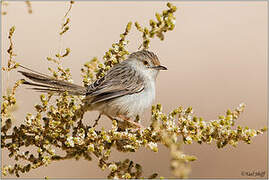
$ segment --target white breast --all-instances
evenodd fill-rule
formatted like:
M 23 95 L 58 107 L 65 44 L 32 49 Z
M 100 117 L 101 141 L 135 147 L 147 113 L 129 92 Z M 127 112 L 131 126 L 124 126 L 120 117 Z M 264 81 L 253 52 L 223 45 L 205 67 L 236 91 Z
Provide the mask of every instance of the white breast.
M 154 77 L 150 74 L 143 72 L 140 73 L 143 74 L 144 78 L 144 88 L 141 92 L 123 96 L 119 98 L 117 98 L 109 102 L 103 110 L 105 111 L 104 113 L 109 115 L 112 116 L 116 116 L 119 114 L 125 115 L 127 117 L 133 118 L 137 115 L 141 115 L 144 111 L 146 108 L 150 107 L 155 98 L 155 77 Z
M 105 113 L 111 116 L 117 116 L 117 114 L 122 114 L 128 117 L 133 118 L 137 115 L 141 115 L 144 111 L 146 108 L 150 107 L 155 98 L 155 83 L 154 81 L 152 82 L 147 84 L 144 89 L 139 93 L 132 94 L 130 95 L 126 95 L 119 98 L 114 99 L 114 100 L 109 102 L 105 108 Z

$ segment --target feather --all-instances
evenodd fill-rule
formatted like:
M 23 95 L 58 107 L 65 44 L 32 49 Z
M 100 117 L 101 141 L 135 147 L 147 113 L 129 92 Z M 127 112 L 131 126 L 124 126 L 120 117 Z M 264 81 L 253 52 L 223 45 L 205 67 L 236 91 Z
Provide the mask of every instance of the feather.
M 121 63 L 116 65 L 101 79 L 97 82 L 94 83 L 87 88 L 87 92 L 86 95 L 89 96 L 93 97 L 91 103 L 100 103 L 100 102 L 109 100 L 126 95 L 131 94 L 137 93 L 141 92 L 144 88 L 143 78 L 139 74 L 135 69 L 130 66 L 127 66 L 124 61 Z
M 66 91 L 71 94 L 76 95 L 85 95 L 86 93 L 86 88 L 82 86 L 77 85 L 61 80 L 56 79 L 54 78 L 35 71 L 25 67 L 22 67 L 32 72 L 21 71 L 17 71 L 27 78 L 34 82 L 30 82 L 25 80 L 23 83 L 23 84 L 30 85 L 36 87 L 40 87 L 38 88 L 32 88 L 32 89 L 44 92 L 57 92 L 62 93 Z

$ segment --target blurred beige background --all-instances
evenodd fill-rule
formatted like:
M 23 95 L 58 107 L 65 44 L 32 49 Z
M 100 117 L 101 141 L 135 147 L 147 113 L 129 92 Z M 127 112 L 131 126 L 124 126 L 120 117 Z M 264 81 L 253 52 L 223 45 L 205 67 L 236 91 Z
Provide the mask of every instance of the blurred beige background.
M 178 7 L 176 27 L 174 31 L 165 34 L 165 40 L 161 43 L 157 38 L 152 41 L 150 50 L 156 52 L 160 58 L 162 63 L 167 66 L 169 70 L 159 74 L 157 85 L 157 94 L 155 103 L 159 102 L 163 104 L 165 113 L 181 105 L 185 107 L 192 106 L 196 114 L 208 120 L 215 119 L 229 108 L 234 108 L 243 101 L 248 105 L 236 125 L 248 126 L 252 128 L 260 128 L 267 125 L 267 28 L 267 2 L 230 2 L 190 2 L 172 2 Z M 80 69 L 85 62 L 96 56 L 100 59 L 113 42 L 119 41 L 119 34 L 123 32 L 128 21 L 137 21 L 144 25 L 148 24 L 148 20 L 154 17 L 155 12 L 160 12 L 166 8 L 166 2 L 155 1 L 145 2 L 75 2 L 71 14 L 71 28 L 60 44 L 58 34 L 63 16 L 68 8 L 69 2 L 32 2 L 33 14 L 28 14 L 25 2 L 9 2 L 6 9 L 8 14 L 2 17 L 2 65 L 7 62 L 8 30 L 13 24 L 17 27 L 14 35 L 16 60 L 21 63 L 44 73 L 49 73 L 47 67 L 52 64 L 46 61 L 46 57 L 54 55 L 59 47 L 71 47 L 71 55 L 64 60 L 64 66 L 71 67 L 74 83 L 81 84 Z M 253 143 L 249 145 L 241 143 L 235 148 L 228 146 L 222 149 L 217 149 L 215 144 L 211 145 L 184 145 L 185 153 L 197 156 L 198 160 L 192 163 L 192 171 L 189 178 L 260 178 L 240 176 L 242 171 L 266 171 L 267 178 L 267 133 L 254 139 Z M 89 162 L 82 159 L 78 161 L 74 160 L 55 162 L 44 168 L 39 168 L 21 176 L 25 178 L 43 178 L 47 176 L 51 178 L 104 178 L 108 174 L 98 168 L 96 160 Z M 113 159 L 122 160 L 128 157 L 143 166 L 145 176 L 156 172 L 165 177 L 173 177 L 169 170 L 169 151 L 161 145 L 158 153 L 154 153 L 147 149 L 141 149 L 136 153 L 129 153 L 125 154 L 114 152 Z M 33 112 L 33 106 L 39 99 L 39 93 L 31 91 L 21 86 L 18 91 L 18 99 L 19 110 L 15 112 L 18 124 L 22 122 L 27 112 Z M 136 51 L 142 41 L 140 34 L 133 26 L 129 39 L 131 43 L 127 46 L 130 52 Z M 11 72 L 8 79 L 4 78 L 4 89 L 22 76 L 17 73 Z M 97 112 L 88 113 L 84 120 L 88 123 L 92 123 L 97 116 Z M 2 164 L 15 163 L 8 159 L 6 150 L 2 150 Z M 104 118 L 98 127 L 111 128 L 111 122 Z M 151 110 L 146 110 L 144 120 L 149 119 Z M 144 126 L 150 121 L 143 121 Z

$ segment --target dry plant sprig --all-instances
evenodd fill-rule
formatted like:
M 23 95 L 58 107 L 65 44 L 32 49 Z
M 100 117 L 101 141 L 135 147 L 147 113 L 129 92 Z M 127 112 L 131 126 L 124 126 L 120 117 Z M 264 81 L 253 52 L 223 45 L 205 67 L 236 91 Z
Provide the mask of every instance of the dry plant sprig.
M 70 27 L 68 25 L 70 21 L 70 18 L 68 18 L 70 12 L 74 3 L 74 2 L 75 1 L 71 0 L 69 6 L 69 7 L 65 15 L 64 16 L 64 22 L 62 26 L 61 32 L 58 34 L 62 35 L 68 31 Z
M 174 29 L 176 21 L 174 20 L 176 19 L 174 13 L 175 13 L 177 9 L 178 8 L 170 3 L 167 3 L 168 10 L 164 10 L 162 13 L 162 14 L 157 13 L 155 14 L 156 18 L 156 21 L 151 19 L 149 22 L 150 27 L 151 29 L 150 30 L 146 27 L 142 28 L 140 24 L 137 22 L 135 22 L 136 29 L 143 33 L 142 38 L 143 36 L 143 42 L 141 46 L 139 48 L 143 46 L 144 49 L 148 49 L 149 48 L 150 38 L 154 38 L 155 34 L 160 40 L 164 40 L 164 33 L 168 31 L 172 31 Z
M 3 15 L 7 15 L 7 10 L 6 9 L 8 6 L 8 2 L 6 1 L 1 1 L 2 10 L 1 14 Z M 32 9 L 31 2 L 28 0 L 25 1 L 25 2 L 28 9 L 28 13 L 31 14 L 33 12 Z
M 28 10 L 28 12 L 30 15 L 33 11 L 32 10 L 32 6 L 30 1 L 28 0 L 25 1 L 25 2 L 27 6 Z
M 121 34 L 120 35 L 120 39 L 117 43 L 113 43 L 111 48 L 107 51 L 103 57 L 104 63 L 102 63 L 95 57 L 89 61 L 85 63 L 83 68 L 81 68 L 84 86 L 88 85 L 97 79 L 98 79 L 104 76 L 107 71 L 114 65 L 126 59 L 126 55 L 130 54 L 129 53 L 125 46 L 130 42 L 126 40 L 126 37 L 129 33 L 131 29 L 132 23 L 133 22 L 129 22 L 126 26 L 125 31 Z
M 1 14 L 4 15 L 8 14 L 7 13 L 7 10 L 6 9 L 8 6 L 8 2 L 6 1 L 1 1 L 1 3 L 2 9 L 1 7 L 2 11 Z
M 23 81 L 19 80 L 14 85 L 12 89 L 10 88 L 8 84 L 7 83 L 6 95 L 3 96 L 3 99 L 1 108 L 1 112 L 2 116 L 8 116 L 10 119 L 10 121 L 12 117 L 11 112 L 17 109 L 16 103 L 15 92 L 15 91 L 22 82 Z M 15 69 L 19 67 L 20 66 L 19 63 L 14 60 L 14 58 L 16 55 L 14 52 L 14 46 L 13 37 L 15 30 L 15 26 L 12 26 L 9 30 L 9 36 L 8 34 L 9 44 L 10 44 L 8 49 L 7 52 L 8 54 L 7 67 L 3 67 L 1 68 L 2 70 L 7 72 L 7 78 L 8 76 L 10 71 Z
M 26 114 L 24 123 L 18 126 L 13 126 L 10 119 L 2 109 L 11 106 L 16 103 L 15 94 L 15 90 L 21 82 L 20 80 L 14 87 L 12 98 L 6 97 L 1 109 L 2 119 L 3 125 L 1 131 L 1 147 L 6 148 L 9 152 L 9 157 L 14 159 L 17 162 L 13 165 L 3 166 L 2 171 L 3 175 L 12 174 L 18 176 L 31 170 L 40 167 L 46 166 L 54 161 L 64 160 L 73 158 L 77 160 L 83 158 L 90 161 L 94 158 L 98 159 L 98 166 L 102 169 L 108 169 L 110 172 L 107 178 L 142 178 L 142 166 L 129 160 L 126 160 L 114 162 L 109 160 L 113 148 L 120 152 L 127 152 L 134 153 L 140 148 L 146 147 L 153 152 L 158 152 L 158 144 L 162 144 L 169 148 L 171 156 L 171 161 L 170 166 L 174 176 L 183 178 L 187 177 L 190 171 L 190 162 L 196 160 L 195 156 L 184 154 L 181 148 L 182 144 L 192 144 L 193 142 L 210 144 L 215 142 L 218 148 L 222 148 L 229 144 L 235 147 L 240 141 L 250 144 L 252 138 L 265 132 L 266 128 L 258 130 L 238 126 L 234 128 L 235 122 L 243 111 L 245 106 L 243 103 L 239 107 L 232 111 L 228 110 L 225 115 L 219 116 L 217 120 L 205 121 L 200 117 L 195 116 L 191 107 L 186 108 L 180 107 L 167 114 L 164 113 L 160 104 L 153 106 L 151 111 L 152 115 L 150 126 L 142 130 L 133 129 L 124 122 L 113 121 L 111 130 L 102 129 L 98 130 L 93 127 L 82 122 L 82 118 L 84 113 L 82 102 L 67 93 L 63 93 L 57 97 L 54 97 L 50 94 L 40 96 L 40 102 L 34 106 L 35 112 Z M 86 86 L 107 71 L 106 67 L 111 67 L 115 64 L 125 59 L 126 51 L 125 47 L 126 43 L 125 37 L 129 33 L 131 26 L 129 22 L 118 43 L 114 44 L 110 50 L 104 55 L 105 63 L 100 63 L 96 57 L 90 62 L 85 63 L 82 69 L 83 81 Z M 56 59 L 58 71 L 52 71 L 56 78 L 67 80 L 71 80 L 70 71 L 61 67 L 59 60 L 68 55 L 70 51 L 66 50 L 66 52 L 56 54 Z M 160 24 L 159 29 L 153 31 L 156 33 L 166 32 L 164 27 L 173 27 Z M 162 17 L 167 16 L 174 17 L 168 14 L 175 10 L 171 4 L 167 5 L 172 10 L 168 12 L 164 12 Z M 159 175 L 155 173 L 148 178 L 155 178 Z M 58 154 L 59 150 L 65 153 L 64 155 Z M 58 78 L 58 72 L 62 73 Z M 29 149 L 24 152 L 25 147 Z M 55 102 L 50 101 L 55 98 Z M 167 18 L 162 19 L 167 21 Z M 163 36 L 158 35 L 159 38 Z
M 95 57 L 93 58 L 89 61 L 85 63 L 84 64 L 82 68 L 81 67 L 81 71 L 83 79 L 84 86 L 87 86 L 94 82 L 96 79 L 96 74 L 98 71 L 98 65 L 99 67 L 101 63 L 100 62 L 97 58 L 98 57 Z
M 55 55 L 55 57 L 47 57 L 47 60 L 56 64 L 57 66 L 57 70 L 52 69 L 54 68 L 49 67 L 48 70 L 52 73 L 53 77 L 58 78 L 64 80 L 68 80 L 66 81 L 72 82 L 72 80 L 70 70 L 69 68 L 64 68 L 62 65 L 62 60 L 66 57 L 71 53 L 71 49 L 69 48 L 65 48 L 65 52 L 62 52 L 60 47 L 58 51 Z M 63 18 L 63 22 L 61 26 L 59 36 L 60 34 L 60 41 L 61 41 L 66 32 L 69 30 L 70 21 L 70 17 L 69 16 L 74 3 L 74 1 L 70 1 L 68 9 Z
M 9 30 L 9 36 L 8 34 L 9 44 L 10 44 L 8 49 L 7 52 L 9 56 L 7 67 L 2 67 L 2 70 L 5 71 L 12 71 L 10 70 L 15 69 L 20 65 L 15 61 L 13 59 L 13 57 L 17 56 L 16 55 L 14 52 L 14 45 L 12 37 L 13 39 L 13 35 L 15 31 L 15 26 L 12 26 Z
M 17 89 L 23 82 L 23 80 L 18 80 L 14 85 L 12 89 L 11 88 L 11 93 L 9 93 L 5 96 L 6 95 L 2 96 L 3 100 L 1 106 L 1 110 L 2 120 L 3 118 L 4 117 L 9 118 L 10 121 L 11 115 L 9 109 L 10 111 L 10 108 L 14 107 L 14 106 L 16 103 L 15 93 Z M 3 121 L 2 122 L 3 124 Z
M 129 41 L 126 40 L 126 37 L 129 33 L 131 29 L 132 23 L 133 22 L 129 22 L 126 26 L 124 33 L 123 32 L 120 36 L 120 40 L 116 43 L 113 43 L 111 48 L 106 52 L 105 53 L 104 57 L 103 55 L 104 64 L 100 63 L 99 62 L 98 68 L 99 68 L 97 73 L 96 76 L 97 79 L 103 77 L 108 70 L 114 65 L 126 59 L 126 55 L 130 54 L 129 53 L 126 49 L 126 45 L 127 45 Z

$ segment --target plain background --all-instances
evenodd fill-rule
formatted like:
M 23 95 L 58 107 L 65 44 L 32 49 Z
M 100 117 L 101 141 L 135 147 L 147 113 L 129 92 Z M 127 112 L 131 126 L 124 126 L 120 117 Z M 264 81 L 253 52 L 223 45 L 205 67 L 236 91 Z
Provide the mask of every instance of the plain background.
M 229 1 L 215 2 L 173 2 L 178 8 L 176 15 L 177 19 L 175 31 L 165 33 L 165 39 L 162 43 L 157 38 L 152 41 L 150 50 L 158 54 L 162 64 L 168 67 L 168 71 L 160 73 L 157 82 L 156 102 L 162 103 L 165 112 L 169 112 L 180 105 L 185 107 L 192 106 L 196 114 L 207 120 L 215 119 L 229 108 L 234 108 L 243 102 L 247 104 L 245 111 L 235 124 L 258 129 L 267 125 L 267 23 L 267 2 L 233 2 Z M 81 84 L 80 69 L 85 62 L 96 56 L 101 59 L 112 43 L 117 42 L 126 25 L 130 21 L 137 21 L 142 25 L 147 25 L 149 20 L 153 18 L 155 13 L 166 9 L 166 2 L 75 2 L 71 12 L 71 28 L 60 43 L 58 35 L 63 16 L 69 6 L 69 2 L 32 2 L 33 14 L 28 14 L 25 2 L 9 2 L 6 8 L 8 14 L 2 17 L 2 65 L 7 62 L 8 30 L 13 24 L 17 27 L 14 35 L 16 60 L 21 63 L 44 73 L 49 73 L 47 67 L 53 65 L 47 61 L 46 57 L 55 55 L 60 47 L 71 47 L 71 54 L 63 61 L 64 67 L 71 67 L 74 83 Z M 189 178 L 252 178 L 240 175 L 242 171 L 266 171 L 267 177 L 267 133 L 254 139 L 251 145 L 240 143 L 236 149 L 228 145 L 222 149 L 218 149 L 215 144 L 210 145 L 202 144 L 183 145 L 185 153 L 197 156 L 198 160 L 192 163 L 192 171 Z M 55 162 L 44 168 L 36 169 L 20 176 L 26 178 L 43 178 L 47 176 L 51 178 L 104 178 L 108 174 L 98 168 L 96 160 L 89 162 L 82 159 L 78 161 L 72 160 Z M 113 160 L 122 160 L 128 157 L 143 166 L 145 177 L 157 171 L 163 177 L 173 177 L 169 169 L 170 156 L 168 150 L 164 146 L 159 146 L 159 152 L 155 153 L 143 148 L 136 153 L 124 153 L 112 152 Z M 15 112 L 16 124 L 22 123 L 27 112 L 34 112 L 33 105 L 39 101 L 39 93 L 28 90 L 24 87 L 18 88 L 17 99 L 19 109 Z M 133 27 L 128 38 L 130 42 L 127 49 L 131 52 L 136 51 L 142 41 L 141 34 Z M 4 90 L 16 80 L 23 77 L 14 71 L 3 78 Z M 88 112 L 84 119 L 85 123 L 92 123 L 97 116 L 97 112 Z M 8 159 L 6 150 L 2 150 L 2 164 L 15 163 Z M 111 122 L 103 117 L 99 127 L 111 128 Z M 149 124 L 150 110 L 145 111 L 143 125 Z

